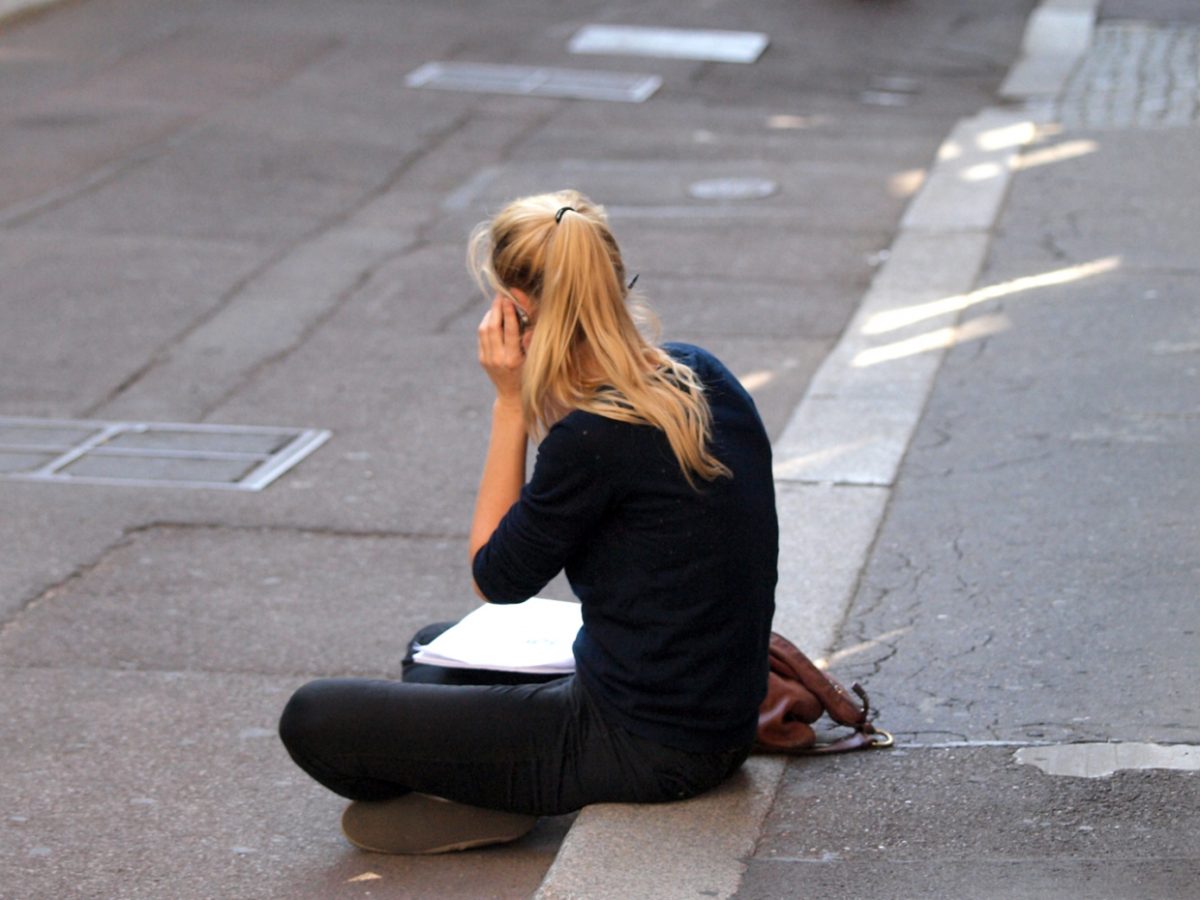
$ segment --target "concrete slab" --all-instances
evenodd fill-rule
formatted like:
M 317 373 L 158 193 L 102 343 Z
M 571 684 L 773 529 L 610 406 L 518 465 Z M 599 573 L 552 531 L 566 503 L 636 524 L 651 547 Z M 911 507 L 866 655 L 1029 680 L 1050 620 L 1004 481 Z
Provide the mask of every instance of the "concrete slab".
M 358 40 L 344 42 L 326 38 L 332 44 L 329 50 L 277 88 L 248 102 L 231 105 L 220 112 L 219 120 L 232 128 L 265 130 L 277 141 L 326 140 L 385 147 L 399 160 L 439 136 L 448 126 L 474 112 L 478 98 L 428 94 L 403 88 L 403 78 L 413 66 L 413 50 L 406 51 L 393 43 L 375 44 Z M 269 35 L 272 28 L 259 26 Z
M 408 639 L 428 622 L 459 618 L 478 604 L 470 589 L 462 540 L 375 537 L 274 530 L 175 527 L 140 531 L 105 555 L 84 575 L 32 604 L 0 635 L 0 656 L 8 666 L 78 669 L 251 672 L 287 675 L 302 673 L 377 675 L 398 678 Z M 316 572 L 305 563 L 313 559 L 325 560 Z M 457 579 L 459 591 L 446 589 Z
M 55 97 L 35 106 L 25 98 L 25 112 L 5 115 L 0 132 L 0 220 L 12 221 L 60 194 L 64 184 L 82 183 L 91 175 L 109 170 L 119 160 L 171 135 L 188 122 L 186 114 L 168 109 L 138 107 L 108 103 L 102 104 Z
M 369 283 L 374 272 L 390 258 L 400 255 L 416 236 L 411 232 L 345 227 L 330 230 L 296 246 L 286 256 L 237 286 L 211 313 L 177 340 L 163 343 L 156 359 L 116 396 L 93 410 L 97 415 L 154 420 L 200 420 L 266 362 L 282 356 L 298 344 L 349 295 Z
M 505 154 L 531 134 L 543 135 L 546 121 L 557 105 L 554 101 L 513 101 L 509 98 L 496 98 L 445 132 L 434 142 L 435 150 L 413 158 L 410 165 L 397 177 L 389 190 L 375 198 L 355 214 L 354 221 L 360 225 L 392 224 L 397 218 L 406 223 L 415 210 L 431 223 L 445 210 L 461 212 L 468 209 L 469 199 L 475 196 L 474 183 L 488 180 L 483 177 L 494 169 L 497 150 Z M 463 247 L 475 219 L 460 221 L 461 230 L 451 231 L 447 239 Z M 491 210 L 481 210 L 476 214 L 481 221 Z M 419 94 L 425 100 L 429 95 Z
M 145 348 L 162 346 L 219 306 L 221 296 L 257 264 L 258 250 L 236 241 L 173 240 L 168 237 L 71 236 L 55 233 L 6 232 L 0 239 L 0 258 L 4 271 L 5 328 L 0 331 L 0 356 L 3 360 L 0 399 L 6 414 L 72 418 L 100 402 L 145 364 Z M 149 298 L 145 303 L 130 303 L 130 296 Z
M 149 29 L 140 14 L 155 8 L 151 0 L 123 0 L 116 6 L 89 5 L 85 10 L 76 10 L 61 2 L 55 6 L 42 5 L 40 0 L 6 0 L 13 8 L 39 6 L 44 7 L 33 16 L 8 20 L 0 37 L 9 47 L 29 48 L 36 58 L 59 58 L 68 62 L 67 67 L 81 64 L 88 67 L 101 61 L 112 62 L 115 57 L 127 54 L 149 41 L 157 41 L 179 28 L 180 19 L 164 9 Z
M 5 748 L 0 785 L 6 839 L 0 846 L 0 867 L 5 873 L 5 897 L 96 896 L 205 898 L 379 896 L 381 892 L 457 898 L 478 897 L 481 883 L 495 897 L 529 897 L 550 861 L 570 817 L 544 820 L 529 836 L 506 848 L 446 857 L 389 857 L 359 852 L 342 840 L 336 823 L 344 802 L 312 782 L 292 764 L 274 732 L 279 711 L 300 679 L 214 673 L 71 671 L 32 668 L 8 672 L 0 709 L 0 740 Z
M 922 7 L 922 15 L 914 16 L 909 8 L 876 6 L 796 8 L 772 5 L 755 11 L 753 27 L 772 36 L 772 46 L 754 66 L 710 66 L 696 82 L 698 96 L 733 104 L 756 104 L 766 94 L 788 98 L 788 103 L 809 105 L 811 98 L 825 96 L 855 100 L 867 89 L 872 76 L 899 74 L 929 79 L 923 93 L 914 99 L 912 109 L 918 113 L 950 114 L 954 117 L 970 114 L 992 100 L 994 88 L 1008 68 L 1034 1 L 972 7 L 971 14 L 960 18 L 961 6 L 941 0 Z
M 306 527 L 464 536 L 469 523 L 476 481 L 485 454 L 491 399 L 483 372 L 478 370 L 474 335 L 415 335 L 402 324 L 402 311 L 393 308 L 370 320 L 336 316 L 285 361 L 266 367 L 253 382 L 212 412 L 213 420 L 234 423 L 312 419 L 312 410 L 321 410 L 319 426 L 333 431 L 333 439 L 272 491 L 269 502 L 244 511 L 259 523 L 287 521 Z
M 108 101 L 133 102 L 167 106 L 192 113 L 203 112 L 232 101 L 252 96 L 282 82 L 335 46 L 330 39 L 295 34 L 265 33 L 237 29 L 187 25 L 124 56 L 113 64 L 97 72 L 96 76 L 68 93 L 77 100 L 99 95 Z
M 789 767 L 737 897 L 787 897 L 800 869 L 805 886 L 881 897 L 1172 897 L 1185 895 L 1197 871 L 1198 837 L 1185 821 L 1200 789 L 1200 781 L 1186 774 L 1124 773 L 1101 781 L 1051 777 L 1012 762 L 1010 750 L 961 748 L 941 750 L 898 750 L 807 760 Z
M 942 134 L 925 118 L 914 120 L 911 114 L 866 108 L 850 101 L 828 102 L 815 109 L 807 98 L 782 105 L 762 97 L 738 106 L 714 105 L 687 97 L 645 106 L 609 106 L 601 109 L 589 104 L 573 104 L 555 115 L 555 127 L 533 133 L 520 145 L 520 159 L 539 159 L 554 163 L 567 159 L 604 158 L 613 146 L 621 147 L 621 159 L 650 161 L 681 158 L 695 161 L 741 159 L 792 165 L 806 161 L 846 161 L 846 146 L 854 147 L 853 159 L 864 167 L 871 162 L 891 171 L 927 166 Z M 605 134 L 604 142 L 595 141 L 596 134 Z
M 666 326 L 675 332 L 706 336 L 755 337 L 800 337 L 829 346 L 843 330 L 850 312 L 845 287 L 835 283 L 809 283 L 802 286 L 755 280 L 724 281 L 709 277 L 678 277 L 660 275 L 638 279 L 638 288 Z
M 279 20 L 279 7 L 215 0 L 187 10 L 189 20 L 245 30 L 270 32 L 282 28 L 291 33 L 333 35 L 341 43 L 381 49 L 392 48 L 397 55 L 432 53 L 442 47 L 456 48 L 465 53 L 486 45 L 486 36 L 493 36 L 495 53 L 510 56 L 516 48 L 516 35 L 541 33 L 551 20 L 541 9 L 527 10 L 505 8 L 506 16 L 465 15 L 460 7 L 421 3 L 401 8 L 386 0 L 368 0 L 332 9 L 318 0 L 295 0 L 287 4 L 288 14 L 283 24 Z
M 815 226 L 811 229 L 777 229 L 768 224 L 739 223 L 731 232 L 717 221 L 655 223 L 639 220 L 619 223 L 618 239 L 622 244 L 630 271 L 641 272 L 643 278 L 665 275 L 789 283 L 803 287 L 808 284 L 837 279 L 848 291 L 863 290 L 869 281 L 873 256 L 888 242 L 887 232 L 871 230 L 826 231 Z M 720 252 L 714 252 L 710 240 L 721 234 Z
M 36 597 L 83 570 L 107 550 L 124 539 L 128 512 L 119 504 L 99 502 L 94 488 L 75 489 L 0 481 L 0 502 L 8 522 L 20 524 L 5 530 L 5 552 L 0 562 L 0 620 L 7 622 Z M 77 490 L 73 495 L 64 491 Z
M 116 233 L 250 241 L 269 247 L 281 247 L 311 233 L 320 222 L 331 223 L 382 189 L 401 160 L 387 147 L 356 143 L 352 137 L 342 140 L 276 140 L 260 128 L 246 129 L 215 125 L 191 135 L 165 154 L 119 176 L 114 180 L 31 218 L 34 228 L 90 234 Z
M 45 177 L 14 184 L 6 194 L 0 180 L 0 198 L 10 203 L 22 201 L 36 209 L 39 194 L 49 193 L 41 200 L 54 203 L 70 186 L 85 191 L 89 174 L 104 173 L 104 165 L 136 150 L 153 156 L 163 150 L 147 146 L 162 141 L 200 115 L 264 91 L 281 82 L 329 48 L 328 38 L 294 35 L 285 36 L 183 25 L 168 16 L 159 16 L 159 27 L 134 36 L 111 26 L 98 25 L 92 38 L 109 50 L 90 65 L 79 65 L 78 58 L 89 59 L 89 51 L 80 52 L 77 35 L 50 39 L 44 52 L 73 60 L 78 77 L 48 93 L 21 96 L 13 126 L 4 129 L 6 143 L 20 142 L 24 160 L 36 160 Z M 43 152 L 29 152 L 31 142 L 46 146 Z M 22 43 L 24 53 L 37 52 Z
M 480 185 L 474 196 L 463 197 L 472 216 L 497 209 L 512 198 L 572 186 L 603 203 L 610 211 L 615 225 L 629 221 L 654 220 L 687 225 L 712 219 L 734 221 L 739 229 L 768 221 L 777 229 L 818 226 L 835 230 L 859 227 L 865 222 L 896 218 L 903 202 L 888 193 L 888 180 L 893 174 L 886 166 L 861 164 L 855 160 L 818 161 L 810 159 L 788 165 L 745 159 L 724 159 L 719 162 L 595 160 L 591 159 L 521 162 L 493 169 L 490 183 Z M 775 184 L 773 193 L 761 199 L 719 202 L 696 199 L 688 189 L 695 183 L 718 178 L 754 178 Z

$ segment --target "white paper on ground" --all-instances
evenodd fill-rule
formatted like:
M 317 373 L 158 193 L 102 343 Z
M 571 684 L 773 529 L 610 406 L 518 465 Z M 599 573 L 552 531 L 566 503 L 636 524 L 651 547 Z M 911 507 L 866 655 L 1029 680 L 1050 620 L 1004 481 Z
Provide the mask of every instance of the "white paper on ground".
M 582 623 L 580 604 L 535 597 L 518 604 L 483 604 L 415 653 L 414 662 L 451 667 L 503 670 L 536 673 L 572 673 L 575 667 L 572 645 Z

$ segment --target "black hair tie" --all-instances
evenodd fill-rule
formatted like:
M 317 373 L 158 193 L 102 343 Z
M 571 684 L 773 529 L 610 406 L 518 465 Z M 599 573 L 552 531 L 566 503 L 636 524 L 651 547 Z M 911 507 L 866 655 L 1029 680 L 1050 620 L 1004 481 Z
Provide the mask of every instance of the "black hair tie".
M 568 206 L 564 206 L 558 210 L 555 216 L 556 224 L 560 223 L 564 214 L 569 211 L 576 212 L 575 208 Z

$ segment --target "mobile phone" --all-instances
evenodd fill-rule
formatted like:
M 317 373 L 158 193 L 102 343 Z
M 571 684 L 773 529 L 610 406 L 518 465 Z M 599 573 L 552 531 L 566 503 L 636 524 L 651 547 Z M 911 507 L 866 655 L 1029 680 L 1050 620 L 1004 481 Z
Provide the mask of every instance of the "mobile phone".
M 518 328 L 519 336 L 523 337 L 530 324 L 529 318 L 526 312 L 522 309 L 520 305 L 513 301 L 513 305 L 518 319 Z

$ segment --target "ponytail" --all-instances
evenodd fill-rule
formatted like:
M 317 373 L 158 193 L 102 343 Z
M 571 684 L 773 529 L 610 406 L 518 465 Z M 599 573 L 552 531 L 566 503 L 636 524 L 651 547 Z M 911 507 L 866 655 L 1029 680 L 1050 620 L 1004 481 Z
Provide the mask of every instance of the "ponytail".
M 522 403 L 530 433 L 539 438 L 560 418 L 576 408 L 619 421 L 652 425 L 663 432 L 685 477 L 694 487 L 697 476 L 706 481 L 732 474 L 710 451 L 711 415 L 701 382 L 690 368 L 646 341 L 637 325 L 652 318 L 638 302 L 630 303 L 620 251 L 608 227 L 604 210 L 576 191 L 566 191 L 513 201 L 489 224 L 479 226 L 471 238 L 471 267 L 484 292 L 521 290 L 534 300 L 538 319 L 527 352 L 522 383 Z

